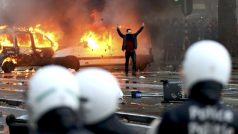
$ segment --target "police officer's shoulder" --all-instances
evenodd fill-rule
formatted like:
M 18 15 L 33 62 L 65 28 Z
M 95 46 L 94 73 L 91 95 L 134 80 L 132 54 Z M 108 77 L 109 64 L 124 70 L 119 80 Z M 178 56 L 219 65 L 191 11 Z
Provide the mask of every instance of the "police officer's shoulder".
M 185 113 L 186 110 L 184 111 L 183 109 L 187 109 L 188 107 L 188 105 L 185 105 L 183 104 L 181 105 L 169 108 L 165 113 L 163 113 L 161 122 L 160 123 L 156 129 L 158 131 L 156 132 L 161 134 L 176 133 L 180 133 L 180 129 L 181 130 L 179 126 L 183 125 L 181 124 L 186 124 L 188 118 L 186 118 L 188 114 Z
M 180 120 L 184 120 L 187 119 L 183 117 L 186 117 L 188 114 L 188 109 L 191 102 L 183 102 L 185 103 L 175 106 L 169 108 L 164 112 L 162 117 L 167 119 L 170 120 L 172 120 L 174 122 L 178 122 L 178 123 L 182 121 Z
M 237 126 L 235 126 L 238 131 L 238 111 L 236 110 L 234 111 L 233 109 L 234 117 L 234 124 Z
M 86 129 L 81 128 L 80 130 L 76 131 L 74 131 L 68 134 L 94 134 L 94 133 Z
M 225 113 L 227 114 L 223 115 L 227 117 L 226 118 L 230 116 L 231 114 L 229 113 L 232 113 L 233 117 L 232 115 L 232 123 L 231 123 L 234 127 L 236 130 L 237 132 L 238 130 L 238 111 L 234 109 L 233 108 L 223 104 L 222 103 L 219 107 L 219 109 L 223 109 L 221 110 L 226 111 Z
M 229 106 L 222 103 L 221 105 L 220 103 L 219 109 L 223 109 L 225 111 L 229 111 L 233 113 L 234 115 L 234 119 L 237 119 L 237 123 L 238 122 L 238 110 L 235 109 Z M 237 124 L 237 125 L 238 125 L 238 124 Z

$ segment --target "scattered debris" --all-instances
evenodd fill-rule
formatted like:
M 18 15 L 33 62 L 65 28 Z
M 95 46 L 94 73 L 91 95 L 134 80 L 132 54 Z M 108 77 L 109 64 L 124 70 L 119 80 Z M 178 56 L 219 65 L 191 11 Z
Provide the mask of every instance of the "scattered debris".
M 145 79 L 147 77 L 143 76 L 138 77 L 141 79 Z

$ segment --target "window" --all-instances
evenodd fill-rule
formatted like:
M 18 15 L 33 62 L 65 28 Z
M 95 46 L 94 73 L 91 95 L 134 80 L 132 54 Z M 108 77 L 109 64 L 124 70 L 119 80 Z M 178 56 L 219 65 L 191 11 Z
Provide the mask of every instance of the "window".
M 31 41 L 30 34 L 26 33 L 19 33 L 21 34 L 17 34 L 17 42 L 19 47 L 31 47 Z
M 13 36 L 10 34 L 0 34 L 0 45 L 2 46 L 6 46 L 13 47 Z
M 36 48 L 53 47 L 52 46 L 52 42 L 45 36 L 39 33 L 34 33 L 34 39 Z

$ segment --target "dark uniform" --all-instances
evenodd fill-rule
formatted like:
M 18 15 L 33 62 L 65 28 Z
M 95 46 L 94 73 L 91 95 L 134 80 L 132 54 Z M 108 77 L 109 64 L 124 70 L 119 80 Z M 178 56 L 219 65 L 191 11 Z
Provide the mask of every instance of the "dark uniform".
M 88 125 L 84 126 L 87 127 L 85 128 L 91 131 L 96 134 L 136 134 L 136 132 L 135 131 L 124 124 L 121 123 L 115 116 L 116 115 L 113 115 L 109 117 L 103 121 L 100 122 L 92 125 Z
M 65 107 L 64 109 L 63 107 L 61 108 L 55 109 L 47 113 L 41 117 L 37 123 L 37 134 L 93 134 L 93 133 L 86 129 L 81 125 L 79 125 L 78 119 L 75 117 L 78 117 L 76 113 L 70 109 Z
M 181 134 L 238 134 L 238 117 L 236 113 L 220 103 L 221 94 L 222 90 L 222 85 L 216 82 L 210 81 L 205 82 L 201 82 L 197 84 L 192 88 L 190 92 L 189 101 L 188 101 L 181 105 L 168 110 L 164 115 L 160 125 L 158 129 L 158 134 L 170 134 L 174 133 Z
M 128 74 L 129 68 L 128 70 L 129 64 L 129 60 L 131 56 L 133 65 L 132 67 L 133 75 L 135 75 L 136 71 L 136 54 L 135 50 L 137 49 L 137 37 L 141 31 L 142 31 L 144 27 L 142 26 L 136 33 L 132 34 L 125 34 L 127 35 L 122 34 L 122 33 L 118 27 L 117 30 L 117 31 L 120 37 L 124 39 L 123 40 L 122 51 L 126 50 L 125 55 L 126 62 L 125 63 L 125 73 Z

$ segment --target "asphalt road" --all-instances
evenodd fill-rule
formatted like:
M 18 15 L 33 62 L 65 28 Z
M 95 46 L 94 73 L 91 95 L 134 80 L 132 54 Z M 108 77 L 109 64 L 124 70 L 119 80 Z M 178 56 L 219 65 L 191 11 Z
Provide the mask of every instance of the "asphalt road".
M 131 91 L 140 91 L 144 94 L 163 94 L 163 87 L 160 81 L 169 79 L 170 80 L 179 80 L 180 76 L 177 72 L 162 71 L 144 72 L 139 72 L 136 77 L 132 76 L 125 76 L 122 71 L 111 71 L 118 79 L 120 83 L 123 92 L 125 96 L 124 99 L 124 103 L 120 104 L 118 111 L 125 112 L 140 114 L 151 115 L 159 117 L 163 112 L 165 110 L 169 107 L 180 104 L 178 103 L 161 103 L 163 100 L 163 98 L 154 96 L 152 97 L 146 97 L 134 99 L 130 97 Z M 18 71 L 11 74 L 0 74 L 0 98 L 12 99 L 17 100 L 25 100 L 25 93 L 27 89 L 27 81 L 35 71 Z M 225 91 L 227 94 L 223 96 L 223 100 L 226 105 L 238 110 L 238 96 L 236 90 L 238 91 L 238 75 L 234 73 L 232 79 L 230 83 L 227 87 Z M 19 116 L 26 114 L 25 106 L 15 107 L 10 106 L 4 103 L 0 103 L 0 110 L 5 118 L 8 114 L 13 114 Z M 7 127 L 4 133 L 8 132 Z M 228 89 L 232 89 L 232 93 L 230 90 Z

